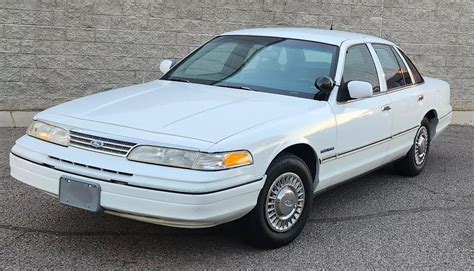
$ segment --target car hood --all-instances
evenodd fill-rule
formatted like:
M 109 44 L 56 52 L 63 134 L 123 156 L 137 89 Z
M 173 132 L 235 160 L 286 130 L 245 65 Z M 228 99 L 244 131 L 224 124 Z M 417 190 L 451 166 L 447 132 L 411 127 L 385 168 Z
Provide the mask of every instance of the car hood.
M 117 89 L 81 98 L 50 108 L 46 112 L 90 121 L 99 122 L 144 130 L 159 133 L 197 139 L 214 143 L 240 132 L 284 116 L 287 117 L 294 116 L 318 104 L 317 101 L 280 95 L 197 84 L 158 80 L 143 84 Z

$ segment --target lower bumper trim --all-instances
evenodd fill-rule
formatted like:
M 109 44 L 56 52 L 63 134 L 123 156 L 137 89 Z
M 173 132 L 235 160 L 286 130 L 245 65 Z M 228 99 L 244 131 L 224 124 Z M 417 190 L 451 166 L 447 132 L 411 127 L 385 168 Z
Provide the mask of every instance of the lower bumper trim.
M 206 228 L 216 226 L 221 223 L 209 222 L 191 221 L 183 220 L 165 219 L 163 218 L 140 215 L 130 213 L 122 212 L 111 210 L 105 210 L 104 212 L 108 214 L 125 218 L 143 222 L 166 226 L 181 228 L 187 228 L 191 229 Z

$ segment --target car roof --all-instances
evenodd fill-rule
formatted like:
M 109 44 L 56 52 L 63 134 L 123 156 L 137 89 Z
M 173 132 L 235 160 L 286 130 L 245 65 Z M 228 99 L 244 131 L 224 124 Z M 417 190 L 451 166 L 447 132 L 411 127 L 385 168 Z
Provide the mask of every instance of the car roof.
M 367 42 L 372 42 L 392 44 L 391 42 L 377 37 L 364 34 L 340 31 L 332 30 L 327 30 L 312 28 L 255 28 L 253 29 L 245 29 L 228 32 L 221 35 L 239 35 L 260 36 L 277 37 L 313 41 L 336 45 L 340 46 L 344 41 L 353 40 L 363 40 Z

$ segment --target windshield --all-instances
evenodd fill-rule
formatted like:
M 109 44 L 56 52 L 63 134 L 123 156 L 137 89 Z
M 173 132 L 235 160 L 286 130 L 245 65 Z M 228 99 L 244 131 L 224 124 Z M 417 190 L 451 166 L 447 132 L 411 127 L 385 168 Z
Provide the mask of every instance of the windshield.
M 313 99 L 319 91 L 314 85 L 315 80 L 322 76 L 328 76 L 334 79 L 335 67 L 337 60 L 337 46 L 314 42 L 282 38 L 251 36 L 220 36 L 208 42 L 173 68 L 162 79 L 236 88 L 308 98 Z

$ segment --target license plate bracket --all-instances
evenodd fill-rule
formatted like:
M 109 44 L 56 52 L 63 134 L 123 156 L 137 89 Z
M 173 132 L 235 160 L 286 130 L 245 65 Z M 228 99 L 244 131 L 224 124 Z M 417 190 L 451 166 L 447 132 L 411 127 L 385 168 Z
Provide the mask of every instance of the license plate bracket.
M 95 182 L 80 180 L 78 180 L 64 176 L 60 178 L 59 187 L 59 199 L 60 203 L 70 206 L 86 210 L 92 212 L 100 212 L 104 210 L 100 205 L 100 194 L 101 188 L 99 184 Z

